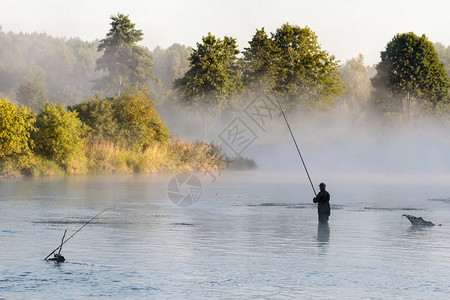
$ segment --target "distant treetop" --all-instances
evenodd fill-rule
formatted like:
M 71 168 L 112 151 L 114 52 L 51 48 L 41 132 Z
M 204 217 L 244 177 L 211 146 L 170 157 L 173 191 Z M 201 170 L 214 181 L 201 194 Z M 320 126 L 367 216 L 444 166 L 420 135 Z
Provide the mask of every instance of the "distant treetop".
M 149 52 L 136 44 L 143 39 L 143 31 L 135 29 L 135 24 L 130 21 L 128 15 L 119 14 L 111 17 L 111 29 L 107 34 L 105 39 L 101 39 L 98 49 L 99 52 L 103 51 L 103 56 L 96 61 L 97 66 L 96 70 L 105 72 L 106 74 L 96 82 L 95 89 L 108 95 L 113 94 L 119 96 L 129 87 L 135 87 L 143 89 L 148 87 L 149 81 L 152 77 L 152 58 Z

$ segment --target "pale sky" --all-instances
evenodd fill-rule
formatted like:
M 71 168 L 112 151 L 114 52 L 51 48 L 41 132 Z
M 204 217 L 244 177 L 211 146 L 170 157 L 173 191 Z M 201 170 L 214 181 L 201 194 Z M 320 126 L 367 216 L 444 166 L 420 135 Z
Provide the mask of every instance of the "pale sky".
M 176 42 L 193 47 L 209 32 L 219 37 L 226 35 L 236 38 L 241 52 L 248 44 L 257 28 L 265 27 L 266 32 L 273 32 L 286 22 L 303 27 L 309 26 L 316 34 L 322 47 L 342 62 L 363 53 L 366 63 L 371 65 L 378 62 L 380 53 L 396 33 L 413 32 L 419 35 L 426 34 L 431 41 L 450 45 L 450 0 L 430 0 L 426 1 L 408 0 L 320 0 L 316 1 L 292 0 L 229 0 L 225 1 L 211 0 L 164 0 L 158 1 L 146 0 L 0 0 L 0 24 L 4 32 L 45 32 L 50 35 L 60 37 L 79 37 L 84 40 L 90 41 L 104 38 L 110 27 L 110 16 L 119 13 L 129 14 L 131 20 L 144 34 L 144 40 L 140 43 L 152 50 L 158 45 L 165 48 Z

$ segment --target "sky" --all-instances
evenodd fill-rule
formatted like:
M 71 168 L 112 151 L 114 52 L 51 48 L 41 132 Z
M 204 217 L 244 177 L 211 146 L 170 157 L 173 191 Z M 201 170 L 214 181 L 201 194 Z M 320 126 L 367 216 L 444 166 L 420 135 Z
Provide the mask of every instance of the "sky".
M 419 35 L 426 34 L 431 41 L 450 45 L 450 0 L 431 0 L 427 1 L 409 0 L 308 0 L 247 0 L 191 0 L 187 1 L 175 0 L 0 0 L 0 24 L 3 32 L 25 33 L 44 32 L 52 36 L 69 38 L 76 37 L 89 41 L 104 38 L 110 27 L 110 17 L 120 12 L 129 16 L 131 21 L 144 32 L 144 39 L 140 44 L 152 50 L 157 46 L 164 48 L 176 43 L 194 47 L 209 31 L 217 37 L 230 36 L 236 38 L 241 52 L 246 47 L 257 29 L 264 27 L 268 33 L 274 32 L 285 23 L 302 27 L 308 26 L 317 34 L 321 47 L 343 63 L 361 53 L 369 66 L 380 61 L 380 53 L 397 33 L 413 32 Z

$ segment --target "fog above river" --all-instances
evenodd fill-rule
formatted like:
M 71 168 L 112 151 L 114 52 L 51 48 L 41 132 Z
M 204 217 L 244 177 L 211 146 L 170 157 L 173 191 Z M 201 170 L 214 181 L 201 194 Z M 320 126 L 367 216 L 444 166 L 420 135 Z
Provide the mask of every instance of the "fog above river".
M 345 174 L 350 177 L 359 177 L 366 173 L 367 178 L 372 178 L 378 174 L 389 174 L 400 179 L 406 180 L 434 175 L 445 176 L 450 170 L 450 138 L 446 128 L 441 121 L 425 117 L 417 118 L 412 116 L 410 122 L 379 122 L 368 113 L 359 115 L 337 109 L 329 113 L 304 115 L 287 114 L 288 120 L 307 167 L 312 174 L 324 173 Z M 248 100 L 244 107 L 230 116 L 214 117 L 206 116 L 206 139 L 202 115 L 187 110 L 180 112 L 162 112 L 162 117 L 175 137 L 185 137 L 192 140 L 203 139 L 209 142 L 220 143 L 224 152 L 230 157 L 241 156 L 250 158 L 255 160 L 260 171 L 303 171 L 302 164 L 284 119 L 274 105 L 270 110 L 259 109 L 259 119 L 252 111 L 252 100 Z

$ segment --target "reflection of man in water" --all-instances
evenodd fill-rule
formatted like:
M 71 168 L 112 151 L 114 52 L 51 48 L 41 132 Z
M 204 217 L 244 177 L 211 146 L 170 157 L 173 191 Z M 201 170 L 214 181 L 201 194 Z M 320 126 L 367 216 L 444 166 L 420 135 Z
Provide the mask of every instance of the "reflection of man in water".
M 330 228 L 328 222 L 324 222 L 322 223 L 318 223 L 317 234 L 317 239 L 319 243 L 319 246 L 323 244 L 327 244 L 329 242 L 330 234 Z
M 318 219 L 320 223 L 324 223 L 329 221 L 328 220 L 330 215 L 330 203 L 329 205 L 330 198 L 330 194 L 325 190 L 326 186 L 324 182 L 319 184 L 320 191 L 313 200 L 314 203 L 318 203 Z

